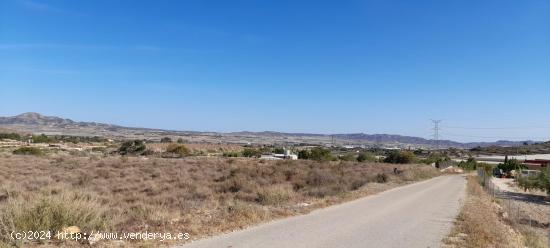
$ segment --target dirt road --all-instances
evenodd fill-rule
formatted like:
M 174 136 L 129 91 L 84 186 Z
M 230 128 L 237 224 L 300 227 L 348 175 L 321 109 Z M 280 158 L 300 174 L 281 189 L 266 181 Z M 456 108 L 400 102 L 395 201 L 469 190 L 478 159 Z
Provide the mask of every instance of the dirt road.
M 236 232 L 198 241 L 182 246 L 186 248 L 214 247 L 249 248 L 314 247 L 340 247 L 345 248 L 362 247 L 405 247 L 414 248 L 439 247 L 441 239 L 447 235 L 452 225 L 452 221 L 458 213 L 465 194 L 465 181 L 463 176 L 444 176 L 394 189 L 382 193 L 339 205 L 315 211 L 309 214 L 276 221 Z

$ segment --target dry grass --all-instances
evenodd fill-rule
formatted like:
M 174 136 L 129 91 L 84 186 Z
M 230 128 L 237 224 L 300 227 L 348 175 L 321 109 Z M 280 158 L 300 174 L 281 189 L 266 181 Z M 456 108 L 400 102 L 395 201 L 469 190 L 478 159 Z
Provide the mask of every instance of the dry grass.
M 224 152 L 239 152 L 243 150 L 243 147 L 239 145 L 227 144 L 200 144 L 186 143 L 185 146 L 194 154 L 205 154 L 203 155 L 212 154 L 220 154 Z M 147 148 L 154 152 L 164 152 L 170 144 L 168 143 L 148 143 Z
M 468 195 L 465 203 L 458 217 L 454 228 L 451 234 L 445 241 L 447 247 L 464 247 L 473 248 L 484 247 L 488 248 L 493 247 L 505 248 L 509 247 L 512 248 L 523 247 L 523 237 L 504 221 L 499 205 L 486 193 L 473 176 L 468 177 L 467 190 Z
M 273 219 L 307 212 L 313 209 L 406 183 L 433 177 L 439 173 L 429 166 L 415 165 L 397 165 L 344 162 L 321 163 L 310 161 L 263 161 L 255 159 L 194 158 L 176 159 L 133 157 L 68 157 L 56 158 L 8 155 L 0 158 L 0 195 L 1 221 L 0 243 L 9 241 L 4 230 L 48 229 L 55 230 L 76 224 L 84 231 L 103 229 L 119 232 L 189 232 L 192 239 L 245 227 L 249 225 Z M 392 175 L 394 166 L 406 172 L 399 175 Z M 307 208 L 302 203 L 311 203 Z

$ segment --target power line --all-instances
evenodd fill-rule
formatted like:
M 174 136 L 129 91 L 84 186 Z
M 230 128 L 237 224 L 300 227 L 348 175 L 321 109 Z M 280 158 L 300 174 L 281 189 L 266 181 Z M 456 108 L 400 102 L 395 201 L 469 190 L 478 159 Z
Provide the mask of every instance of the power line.
M 550 129 L 550 126 L 530 126 L 518 127 L 520 126 L 512 127 L 470 127 L 452 126 L 444 126 L 444 128 L 454 129 L 458 129 L 477 130 L 513 130 L 532 129 Z
M 468 135 L 464 135 L 449 133 L 445 132 L 445 135 L 448 136 L 460 137 L 475 138 L 481 138 L 494 139 L 498 139 L 502 140 L 503 139 L 515 139 L 534 140 L 539 140 L 541 141 L 546 140 L 550 140 L 550 138 L 548 137 L 513 137 L 493 136 L 482 136 Z
M 433 127 L 434 133 L 434 138 L 436 145 L 436 150 L 439 150 L 439 133 L 440 129 L 439 124 L 443 121 L 441 120 L 431 120 L 434 125 L 434 129 Z

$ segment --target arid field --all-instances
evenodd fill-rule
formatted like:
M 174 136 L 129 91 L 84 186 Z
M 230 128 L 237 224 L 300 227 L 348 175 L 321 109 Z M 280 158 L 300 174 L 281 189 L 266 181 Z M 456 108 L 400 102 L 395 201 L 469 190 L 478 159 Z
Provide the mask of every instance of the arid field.
M 69 156 L 29 156 L 2 154 L 0 158 L 0 247 L 18 244 L 9 237 L 9 231 L 42 230 L 58 231 L 70 226 L 78 226 L 84 233 L 95 230 L 118 232 L 187 232 L 192 239 L 246 227 L 253 224 L 287 216 L 306 213 L 313 209 L 374 193 L 407 183 L 425 179 L 438 175 L 438 171 L 427 165 L 402 165 L 337 161 L 333 162 L 298 161 L 267 161 L 245 158 L 204 158 L 194 157 L 174 159 L 146 157 L 94 156 L 83 157 Z M 170 244 L 170 242 L 148 241 L 101 241 L 94 244 L 95 247 L 142 246 L 155 247 Z M 25 246 L 79 246 L 77 242 L 53 240 L 45 242 L 26 242 Z M 396 175 L 392 172 L 396 167 L 404 173 Z

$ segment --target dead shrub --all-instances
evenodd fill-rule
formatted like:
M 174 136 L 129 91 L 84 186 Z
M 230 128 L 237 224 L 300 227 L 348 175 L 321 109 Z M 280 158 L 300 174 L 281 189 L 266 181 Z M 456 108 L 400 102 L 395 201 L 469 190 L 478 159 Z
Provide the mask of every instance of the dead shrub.
M 260 189 L 258 193 L 257 201 L 263 205 L 281 205 L 290 201 L 294 198 L 295 193 L 290 186 L 286 185 L 276 185 L 269 187 Z
M 10 238 L 4 234 L 14 231 L 23 231 L 36 230 L 51 231 L 53 234 L 68 226 L 77 226 L 84 230 L 107 230 L 111 224 L 106 214 L 108 209 L 103 206 L 96 197 L 84 192 L 63 190 L 61 193 L 56 188 L 48 192 L 44 192 L 39 195 L 31 195 L 24 197 L 9 198 L 7 204 L 3 205 L 0 210 L 0 239 L 9 242 Z
M 376 182 L 379 183 L 384 183 L 388 182 L 389 178 L 388 175 L 381 173 L 380 173 L 376 175 Z

